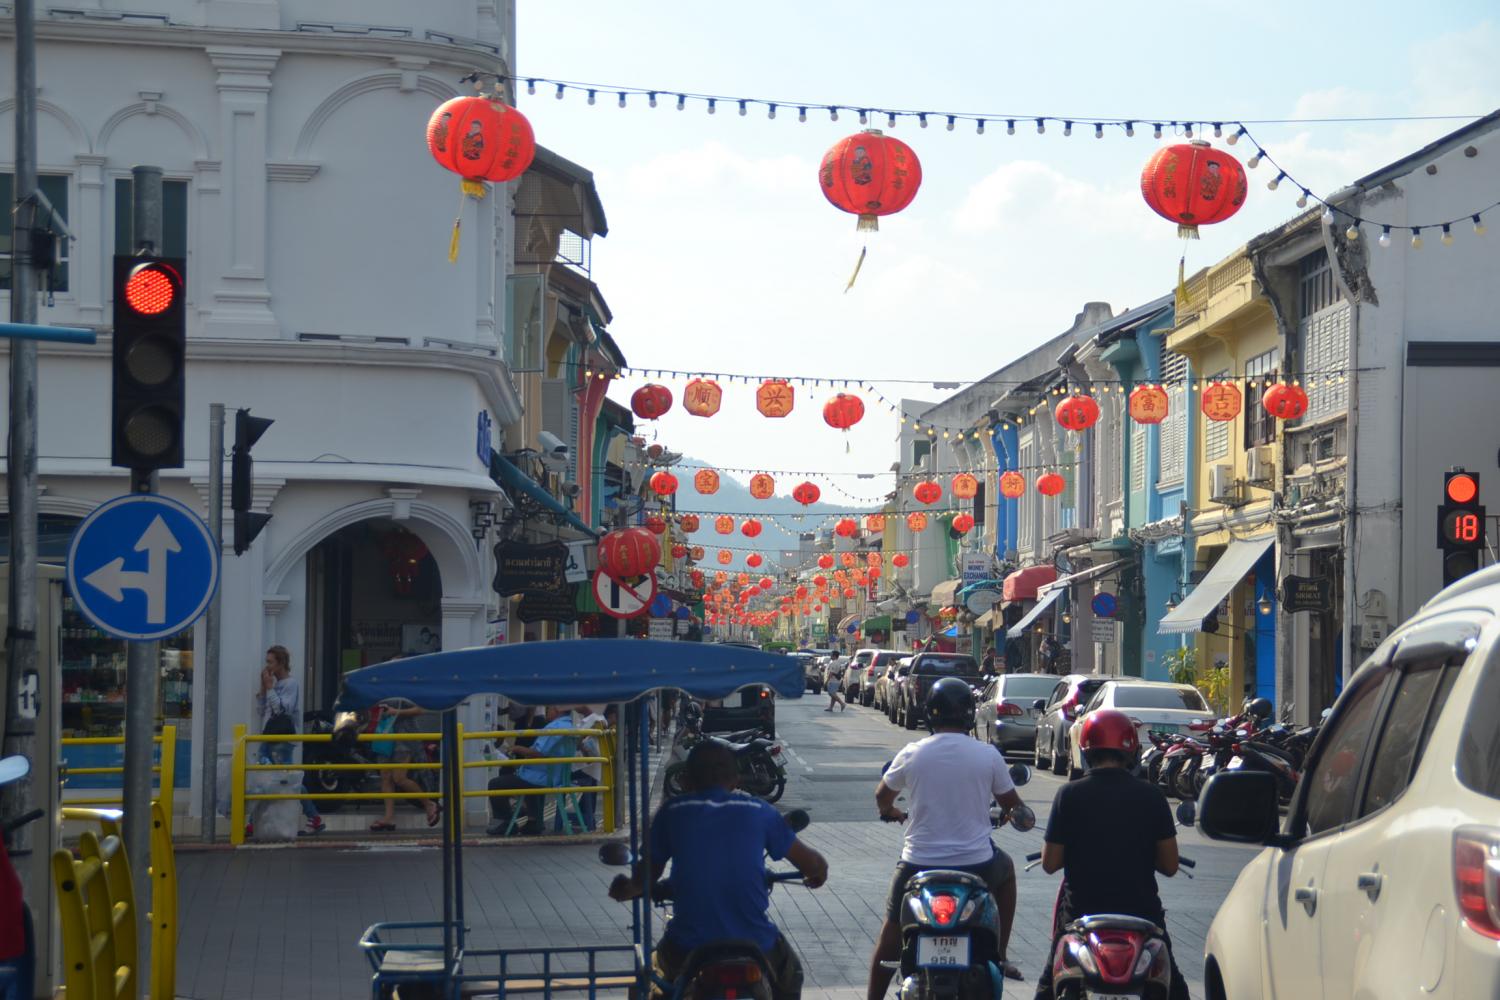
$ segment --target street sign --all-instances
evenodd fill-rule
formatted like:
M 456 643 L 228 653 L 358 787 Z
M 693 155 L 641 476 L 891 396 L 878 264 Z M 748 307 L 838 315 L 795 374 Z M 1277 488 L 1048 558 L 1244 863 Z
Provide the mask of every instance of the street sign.
M 648 631 L 648 638 L 652 639 L 669 640 L 673 638 L 673 627 L 675 619 L 670 618 L 654 617 L 649 620 Z
M 1094 643 L 1112 643 L 1117 641 L 1117 622 L 1111 619 L 1095 618 L 1091 620 L 1091 638 Z
M 102 631 L 127 640 L 151 640 L 175 634 L 190 626 L 205 611 L 217 587 L 221 555 L 206 525 L 192 510 L 175 500 L 152 494 L 130 494 L 106 502 L 90 514 L 76 529 L 67 559 L 67 584 L 81 612 Z
M 35 720 L 38 716 L 38 706 L 39 674 L 34 671 L 26 671 L 21 677 L 17 696 L 18 700 L 17 714 L 19 718 L 26 720 Z
M 1332 581 L 1325 577 L 1287 575 L 1282 581 L 1281 593 L 1283 609 L 1288 613 L 1295 613 L 1305 611 L 1329 611 L 1332 603 Z
M 1117 610 L 1118 604 L 1115 595 L 1106 591 L 1101 591 L 1092 598 L 1090 605 L 1094 615 L 1101 618 L 1113 618 Z
M 991 557 L 985 553 L 967 553 L 962 556 L 961 580 L 965 586 L 980 582 L 988 579 L 990 575 Z
M 657 585 L 654 576 L 648 576 L 638 583 L 632 584 L 611 577 L 600 570 L 595 573 L 592 584 L 596 601 L 602 612 L 616 618 L 630 618 L 639 616 L 647 611 L 657 594 Z
M 587 554 L 588 548 L 596 543 L 589 540 L 578 540 L 567 543 L 568 560 L 565 571 L 565 580 L 569 583 L 580 583 L 589 579 L 587 564 L 588 559 Z

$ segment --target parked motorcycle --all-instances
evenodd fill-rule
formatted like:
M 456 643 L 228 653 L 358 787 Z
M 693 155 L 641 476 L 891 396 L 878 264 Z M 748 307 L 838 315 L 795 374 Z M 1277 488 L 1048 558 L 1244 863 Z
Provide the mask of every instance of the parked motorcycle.
M 684 748 L 689 749 L 703 738 L 714 739 L 730 748 L 735 755 L 739 777 L 739 787 L 748 793 L 774 804 L 784 793 L 787 781 L 785 759 L 780 744 L 755 734 L 759 730 L 746 730 L 723 737 L 702 737 L 684 742 Z M 683 795 L 688 789 L 686 759 L 672 764 L 665 771 L 663 785 L 666 795 L 671 796 Z
M 370 770 L 342 769 L 349 765 L 367 766 L 377 762 L 369 744 L 358 742 L 358 736 L 367 727 L 363 713 L 343 712 L 334 715 L 325 711 L 304 712 L 303 733 L 310 735 L 330 735 L 330 742 L 308 742 L 303 744 L 303 763 L 310 766 L 304 780 L 308 792 L 328 794 L 373 793 L 381 791 L 379 771 Z M 346 801 L 328 799 L 317 802 L 320 812 L 335 812 L 349 805 Z M 336 768 L 314 769 L 310 767 L 324 764 L 341 766 Z M 437 772 L 416 772 L 422 774 Z

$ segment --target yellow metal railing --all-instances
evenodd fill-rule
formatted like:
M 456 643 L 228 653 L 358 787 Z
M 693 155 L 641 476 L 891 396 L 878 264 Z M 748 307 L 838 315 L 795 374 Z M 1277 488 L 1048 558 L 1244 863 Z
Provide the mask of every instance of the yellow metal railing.
M 175 787 L 175 772 L 177 731 L 175 725 L 163 725 L 160 733 L 152 738 L 159 748 L 159 761 L 152 766 L 153 773 L 159 775 L 156 801 L 162 802 L 168 837 L 172 833 L 173 799 Z M 122 803 L 121 794 L 68 798 L 67 805 L 77 807 L 119 807 Z M 124 747 L 124 736 L 107 737 L 64 737 L 60 742 L 62 746 L 114 745 Z M 67 775 L 123 775 L 123 765 L 94 767 L 67 767 Z
M 460 723 L 458 733 L 461 747 L 472 741 L 488 741 L 519 737 L 568 737 L 598 740 L 599 756 L 536 757 L 463 760 L 460 776 L 463 799 L 598 793 L 602 807 L 601 828 L 606 833 L 616 832 L 615 785 L 615 731 L 589 728 L 500 730 L 468 733 Z M 250 763 L 250 744 L 325 744 L 333 741 L 330 734 L 298 734 L 280 735 L 250 734 L 244 724 L 234 726 L 230 780 L 230 843 L 244 844 L 248 803 L 263 801 L 349 801 L 430 800 L 443 803 L 443 791 L 307 792 L 250 793 L 246 781 L 251 772 L 278 771 L 357 771 L 361 772 L 441 770 L 441 763 L 424 761 L 364 763 Z M 462 778 L 471 769 L 499 769 L 531 766 L 546 767 L 561 764 L 600 764 L 602 778 L 597 785 L 572 785 L 517 789 L 470 789 Z M 440 742 L 441 733 L 359 733 L 356 741 L 366 744 L 381 742 Z M 448 821 L 461 823 L 463 818 L 450 816 Z

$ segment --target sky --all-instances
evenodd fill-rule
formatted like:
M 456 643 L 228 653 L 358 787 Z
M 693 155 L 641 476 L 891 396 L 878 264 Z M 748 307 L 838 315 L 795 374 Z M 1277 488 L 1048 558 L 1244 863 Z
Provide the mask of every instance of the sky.
M 1351 18 L 1342 5 L 1281 2 L 1179 9 L 1169 21 L 1155 21 L 1148 6 L 1076 0 L 1059 4 L 836 2 L 649 4 L 624 0 L 519 0 L 517 75 L 774 100 L 794 107 L 769 121 L 762 107 L 741 118 L 732 104 L 709 116 L 700 102 L 682 110 L 602 93 L 593 107 L 578 93 L 557 101 L 547 89 L 519 99 L 540 143 L 594 172 L 610 233 L 594 241 L 593 277 L 614 314 L 610 330 L 633 367 L 872 381 L 883 396 L 938 401 L 953 392 L 930 384 L 972 382 L 1068 328 L 1086 301 L 1108 302 L 1117 313 L 1171 291 L 1183 242 L 1140 199 L 1139 169 L 1159 144 L 1147 128 L 1095 138 L 1091 129 L 988 128 L 899 125 L 893 132 L 920 157 L 924 181 L 912 205 L 868 236 L 823 197 L 815 171 L 827 147 L 861 128 L 854 114 L 795 116 L 797 102 L 1010 115 L 1222 120 L 1487 114 L 1500 105 L 1500 15 L 1491 2 L 1440 2 L 1422 6 L 1373 0 Z M 800 388 L 794 413 L 776 422 L 755 413 L 753 385 L 725 384 L 723 409 L 708 420 L 675 409 L 643 432 L 649 439 L 721 467 L 827 471 L 853 495 L 881 492 L 853 474 L 886 472 L 896 457 L 897 418 L 868 395 L 866 418 L 847 436 L 824 425 L 821 405 L 836 388 Z M 1253 125 L 1253 134 L 1283 168 L 1316 193 L 1327 194 L 1461 125 L 1460 121 Z M 1188 273 L 1221 259 L 1259 233 L 1297 214 L 1293 183 L 1269 192 L 1265 164 L 1252 172 L 1246 207 L 1187 246 Z M 610 396 L 625 404 L 642 378 L 618 381 Z M 844 291 L 862 245 L 869 250 L 854 288 Z M 1252 151 L 1243 141 L 1231 149 L 1244 161 Z M 777 476 L 781 493 L 801 479 Z M 680 404 L 683 382 L 666 380 Z

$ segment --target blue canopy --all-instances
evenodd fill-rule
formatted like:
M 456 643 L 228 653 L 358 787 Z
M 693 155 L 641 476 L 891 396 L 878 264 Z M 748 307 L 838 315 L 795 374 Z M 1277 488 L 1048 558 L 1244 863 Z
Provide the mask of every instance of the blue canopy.
M 497 453 L 491 455 L 491 466 L 492 476 L 497 475 L 505 487 L 525 494 L 548 511 L 567 522 L 570 526 L 592 538 L 598 534 L 588 527 L 577 515 L 549 493 L 518 467 Z
M 421 655 L 359 669 L 346 675 L 336 707 L 341 710 L 364 708 L 389 698 L 404 698 L 429 710 L 448 710 L 474 694 L 499 694 L 525 705 L 627 702 L 656 689 L 680 689 L 699 699 L 720 699 L 748 685 L 770 685 L 781 697 L 800 698 L 805 684 L 801 660 L 728 644 L 614 638 L 549 641 L 478 647 Z

